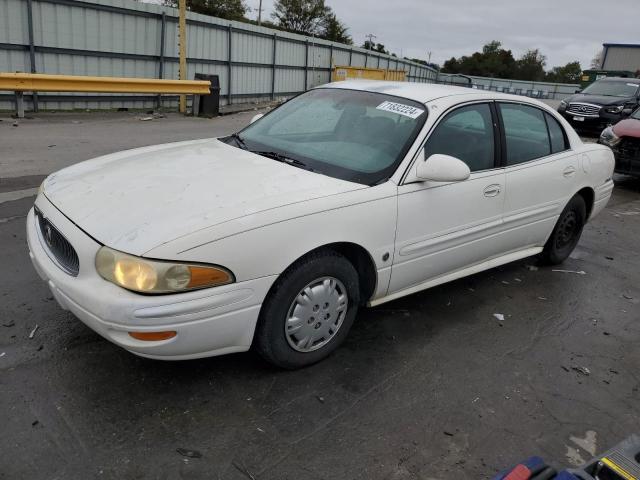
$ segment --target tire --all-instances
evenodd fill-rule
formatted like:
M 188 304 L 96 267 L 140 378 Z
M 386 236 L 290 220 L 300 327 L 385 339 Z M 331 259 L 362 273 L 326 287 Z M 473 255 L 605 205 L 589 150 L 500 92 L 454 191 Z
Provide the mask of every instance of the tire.
M 586 222 L 586 206 L 584 198 L 577 193 L 568 203 L 560 215 L 552 233 L 546 243 L 541 255 L 543 262 L 552 265 L 556 265 L 562 263 L 573 251 L 579 240 L 584 226 Z
M 254 349 L 267 361 L 277 366 L 288 369 L 296 369 L 313 364 L 327 357 L 344 341 L 355 319 L 360 301 L 358 273 L 352 264 L 343 256 L 329 249 L 311 253 L 299 260 L 286 270 L 275 282 L 262 306 L 254 339 Z

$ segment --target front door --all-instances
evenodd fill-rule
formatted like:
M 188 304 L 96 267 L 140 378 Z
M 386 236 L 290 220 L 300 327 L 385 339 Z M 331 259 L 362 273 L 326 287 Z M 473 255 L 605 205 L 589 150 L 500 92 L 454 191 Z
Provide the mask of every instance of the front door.
M 464 181 L 452 183 L 428 182 L 413 183 L 401 185 L 398 190 L 398 219 L 395 250 L 389 294 L 415 286 L 427 281 L 481 262 L 501 253 L 500 236 L 502 225 L 505 179 L 504 169 L 499 166 L 497 151 L 497 123 L 494 108 L 491 103 L 474 103 L 457 108 L 444 116 L 427 140 L 423 153 L 427 161 L 430 156 L 437 153 L 453 156 L 465 162 L 471 170 L 471 177 Z

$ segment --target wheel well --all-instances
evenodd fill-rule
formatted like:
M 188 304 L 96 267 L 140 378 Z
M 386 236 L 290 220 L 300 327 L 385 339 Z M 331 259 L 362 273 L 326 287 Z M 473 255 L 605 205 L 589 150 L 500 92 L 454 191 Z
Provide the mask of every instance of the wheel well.
M 593 208 L 595 195 L 593 189 L 589 188 L 590 187 L 586 187 L 577 192 L 578 195 L 582 196 L 585 202 L 586 208 L 587 209 L 586 216 L 587 220 L 590 216 L 591 212 Z
M 328 249 L 332 250 L 344 256 L 354 267 L 358 274 L 360 282 L 360 297 L 362 303 L 366 303 L 374 294 L 377 282 L 377 274 L 374 261 L 368 251 L 360 245 L 349 242 L 338 242 L 321 246 L 307 253 L 303 257 L 319 250 Z

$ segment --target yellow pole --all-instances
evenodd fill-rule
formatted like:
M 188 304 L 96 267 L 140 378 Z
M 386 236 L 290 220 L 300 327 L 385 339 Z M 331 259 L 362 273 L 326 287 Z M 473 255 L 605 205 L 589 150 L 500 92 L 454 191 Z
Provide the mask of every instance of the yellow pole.
M 179 46 L 179 80 L 187 80 L 186 47 L 186 0 L 179 0 L 179 20 L 178 24 Z M 181 94 L 179 98 L 179 109 L 180 113 L 186 113 L 186 95 Z

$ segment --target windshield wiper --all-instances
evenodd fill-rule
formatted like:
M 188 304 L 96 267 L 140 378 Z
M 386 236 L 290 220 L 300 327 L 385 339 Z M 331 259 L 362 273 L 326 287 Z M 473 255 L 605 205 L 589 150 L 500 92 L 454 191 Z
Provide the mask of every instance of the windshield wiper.
M 229 138 L 233 138 L 241 149 L 248 150 L 248 147 L 245 142 L 243 138 L 237 133 L 233 133 Z
M 283 154 L 277 152 L 271 151 L 253 151 L 251 152 L 274 160 L 301 168 L 311 171 L 315 171 L 313 169 L 303 162 L 297 159 L 289 157 Z

